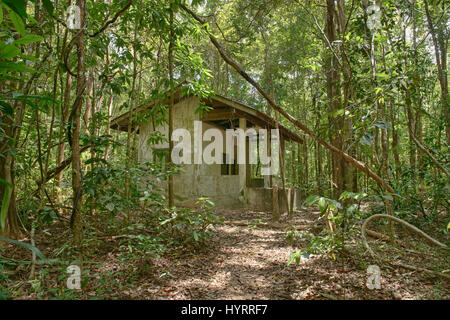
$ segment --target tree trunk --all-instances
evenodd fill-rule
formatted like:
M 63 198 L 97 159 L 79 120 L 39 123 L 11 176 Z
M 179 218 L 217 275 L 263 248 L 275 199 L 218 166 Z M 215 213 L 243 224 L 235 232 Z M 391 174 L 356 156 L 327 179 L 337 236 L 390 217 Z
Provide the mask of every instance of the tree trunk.
M 64 100 L 62 106 L 61 117 L 60 136 L 61 136 L 57 151 L 57 162 L 56 167 L 59 167 L 62 163 L 64 159 L 65 144 L 64 139 L 64 135 L 65 129 L 69 116 L 70 107 L 69 106 L 70 102 L 71 82 L 72 82 L 70 73 L 67 73 L 65 85 Z M 63 171 L 57 174 L 56 179 L 56 184 L 57 188 L 55 194 L 55 195 L 59 202 L 61 202 L 60 195 L 60 189 L 62 186 Z
M 15 210 L 14 181 L 12 172 L 13 164 L 13 159 L 8 146 L 12 139 L 8 137 L 13 137 L 13 129 L 14 123 L 11 117 L 7 115 L 1 117 L 2 124 L 2 128 L 4 131 L 5 138 L 1 140 L 2 151 L 2 155 L 0 158 L 0 177 L 3 181 L 0 185 L 0 192 L 1 206 L 7 205 L 6 216 L 0 233 L 2 236 L 16 238 L 20 235 L 19 231 L 17 214 Z
M 109 100 L 108 103 L 108 108 L 107 112 L 108 116 L 106 131 L 106 135 L 109 136 L 110 136 L 111 128 L 111 119 L 112 113 L 113 97 L 113 93 L 111 89 Z M 108 156 L 110 145 L 111 144 L 107 144 L 105 148 L 104 159 L 106 161 L 108 161 Z
M 424 0 L 426 16 L 428 25 L 433 42 L 439 81 L 441 89 L 441 94 L 442 112 L 446 133 L 447 143 L 450 147 L 450 123 L 448 105 L 448 96 L 447 55 L 448 37 L 444 31 L 446 27 L 446 21 L 445 19 L 438 25 L 436 30 L 431 16 L 427 0 Z M 443 1 L 442 4 L 444 6 L 446 1 Z
M 90 122 L 93 113 L 92 110 L 94 103 L 93 91 L 94 87 L 94 77 L 93 75 L 90 71 L 89 73 L 86 88 L 87 97 L 86 101 L 86 105 L 85 112 L 83 118 L 85 127 L 84 129 L 84 133 L 89 135 L 90 131 L 89 130 Z
M 343 124 L 342 116 L 333 113 L 341 109 L 340 76 L 338 69 L 338 58 L 327 49 L 325 58 L 326 64 L 326 71 L 327 93 L 329 104 L 329 109 L 330 113 L 329 120 L 331 130 L 330 133 L 330 140 L 332 145 L 336 148 L 342 150 L 343 144 L 342 138 Z M 326 35 L 329 43 L 333 46 L 333 45 L 337 39 L 337 18 L 335 14 L 336 10 L 334 0 L 327 0 L 326 23 Z M 333 196 L 336 200 L 342 192 L 344 187 L 344 175 L 341 157 L 335 154 L 332 154 L 332 161 L 333 179 L 334 189 Z
M 174 37 L 174 15 L 172 3 L 171 2 L 170 11 L 170 39 L 168 52 L 169 60 L 169 74 L 170 86 L 169 109 L 169 128 L 168 132 L 169 136 L 169 155 L 170 163 L 172 163 L 171 158 L 173 147 L 172 135 L 173 129 L 174 95 L 174 88 L 173 61 L 173 57 Z M 169 207 L 174 207 L 174 196 L 173 175 L 171 174 L 168 180 L 168 193 Z
M 394 107 L 394 103 L 391 97 L 390 110 L 392 134 L 392 151 L 394 159 L 395 167 L 395 176 L 397 180 L 399 177 L 401 165 L 400 160 L 399 152 L 398 133 L 396 127 L 396 123 Z
M 80 24 L 82 29 L 80 30 L 76 40 L 77 50 L 77 87 L 76 91 L 77 97 L 73 106 L 72 113 L 72 122 L 74 129 L 72 135 L 72 141 L 71 145 L 72 151 L 72 178 L 73 200 L 73 205 L 71 219 L 71 226 L 75 244 L 81 251 L 82 245 L 82 218 L 81 214 L 82 204 L 82 173 L 80 147 L 81 112 L 83 101 L 83 95 L 86 87 L 85 72 L 85 45 L 84 41 L 85 33 L 85 26 L 86 0 L 77 0 L 77 4 L 80 9 Z

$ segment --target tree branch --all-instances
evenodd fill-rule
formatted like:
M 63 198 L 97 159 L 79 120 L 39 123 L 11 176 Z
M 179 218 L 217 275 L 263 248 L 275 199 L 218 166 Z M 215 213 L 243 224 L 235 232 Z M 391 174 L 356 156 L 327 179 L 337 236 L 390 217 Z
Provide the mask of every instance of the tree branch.
M 53 170 L 48 171 L 46 177 L 43 179 L 36 181 L 36 184 L 40 187 L 51 179 L 53 178 L 71 164 L 72 158 L 73 157 L 69 157 L 63 161 L 58 167 L 51 169 Z M 86 151 L 91 148 L 91 144 L 80 149 L 80 154 Z M 37 190 L 33 192 L 33 195 L 37 193 L 39 190 L 38 188 Z
M 105 23 L 99 30 L 94 33 L 89 35 L 90 38 L 96 37 L 96 36 L 104 31 L 108 26 L 116 21 L 120 15 L 122 15 L 131 5 L 133 1 L 134 0 L 129 0 L 129 1 L 122 9 L 117 12 L 113 18 Z
M 305 125 L 301 122 L 292 116 L 272 100 L 268 93 L 264 91 L 258 83 L 253 79 L 233 60 L 226 55 L 223 48 L 217 40 L 212 34 L 208 33 L 211 42 L 212 42 L 219 52 L 224 61 L 232 67 L 248 82 L 262 95 L 273 109 L 281 114 L 294 125 L 308 135 L 312 137 L 330 151 L 343 158 L 345 161 L 354 166 L 366 174 L 375 181 L 383 186 L 384 189 L 391 193 L 395 193 L 394 189 L 386 182 L 368 167 L 365 163 L 361 162 L 339 149 L 320 138 Z M 181 8 L 190 15 L 197 21 L 203 25 L 207 24 L 203 20 L 192 11 L 182 4 L 181 3 Z M 203 27 L 207 30 L 206 26 Z

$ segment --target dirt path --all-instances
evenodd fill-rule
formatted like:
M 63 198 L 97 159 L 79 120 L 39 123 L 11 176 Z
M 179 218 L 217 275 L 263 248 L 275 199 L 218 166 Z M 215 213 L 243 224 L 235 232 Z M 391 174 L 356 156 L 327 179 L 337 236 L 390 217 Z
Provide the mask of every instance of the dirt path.
M 227 221 L 236 222 L 240 225 L 226 224 L 217 228 L 217 235 L 207 252 L 193 257 L 171 269 L 171 273 L 175 278 L 166 283 L 165 291 L 169 293 L 163 298 L 190 299 L 291 299 L 295 282 L 296 275 L 292 271 L 292 267 L 286 267 L 287 260 L 292 250 L 287 244 L 283 228 L 274 228 L 257 225 L 254 212 L 229 212 L 222 212 Z M 260 215 L 259 219 L 264 220 L 267 218 Z
M 163 270 L 168 275 L 154 282 L 142 285 L 139 289 L 150 294 L 151 299 L 394 299 L 425 298 L 433 288 L 432 281 L 428 285 L 416 282 L 411 272 L 399 271 L 383 274 L 381 290 L 369 290 L 366 286 L 366 267 L 348 258 L 333 259 L 325 256 L 312 256 L 308 259 L 302 260 L 299 265 L 293 264 L 286 266 L 292 250 L 285 238 L 285 230 L 288 225 L 282 222 L 274 226 L 256 224 L 257 220 L 262 221 L 269 221 L 270 215 L 266 213 L 246 211 L 218 211 L 229 221 L 236 222 L 240 225 L 225 224 L 217 228 L 217 236 L 203 253 L 181 259 L 177 264 L 165 259 L 158 261 L 158 269 Z M 299 228 L 312 230 L 317 222 L 318 213 L 314 211 L 302 211 L 295 214 L 292 224 Z

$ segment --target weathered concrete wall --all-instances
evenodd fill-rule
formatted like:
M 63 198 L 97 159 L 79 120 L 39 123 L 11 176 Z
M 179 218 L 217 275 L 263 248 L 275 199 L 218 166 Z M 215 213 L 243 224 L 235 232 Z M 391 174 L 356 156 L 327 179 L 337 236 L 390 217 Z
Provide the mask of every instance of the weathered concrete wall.
M 261 187 L 263 188 L 247 188 L 247 206 L 253 209 L 263 211 L 272 211 L 272 198 L 273 200 L 272 188 L 267 188 Z
M 152 161 L 153 157 L 152 149 L 169 149 L 169 142 L 163 142 L 151 145 L 148 142 L 150 135 L 155 129 L 163 134 L 168 139 L 168 124 L 163 124 L 159 125 L 154 128 L 151 119 L 148 119 L 148 121 L 140 125 L 139 144 L 139 150 L 138 157 L 140 162 Z M 174 128 L 186 128 L 191 134 L 193 140 L 194 124 L 194 120 L 198 120 L 198 116 L 195 112 L 199 105 L 199 99 L 196 97 L 189 97 L 174 105 Z
M 239 183 L 239 175 L 221 175 L 221 164 L 213 164 L 209 165 L 204 163 L 202 164 L 184 164 L 180 165 L 184 171 L 174 176 L 174 186 L 175 204 L 179 206 L 185 206 L 190 207 L 195 206 L 199 197 L 209 197 L 218 207 L 235 208 L 244 206 L 240 198 Z M 199 115 L 195 111 L 199 105 L 199 99 L 196 97 L 190 97 L 174 105 L 174 129 L 183 128 L 189 131 L 191 136 L 191 145 L 194 149 L 194 121 L 199 119 Z M 147 142 L 151 134 L 155 129 L 150 120 L 140 126 L 139 145 L 139 161 L 143 162 L 148 161 L 153 161 L 153 149 L 169 149 L 168 141 L 152 145 Z M 156 127 L 156 130 L 168 137 L 168 125 L 164 124 Z M 203 121 L 202 128 L 204 132 L 213 126 Z M 167 190 L 167 182 L 162 182 L 161 187 Z M 203 142 L 204 149 L 210 142 Z M 193 154 L 191 154 L 191 163 L 194 162 Z M 223 131 L 223 138 L 225 141 L 225 132 Z
M 273 211 L 273 192 L 272 188 L 247 188 L 247 206 L 252 209 L 264 211 Z M 293 196 L 294 194 L 294 210 L 300 209 L 302 201 L 299 190 L 294 189 Z M 280 210 L 281 213 L 286 211 L 287 209 L 284 197 L 281 189 L 279 189 L 278 196 L 278 202 L 281 209 Z M 291 193 L 290 189 L 287 189 L 288 195 L 288 200 L 290 204 Z

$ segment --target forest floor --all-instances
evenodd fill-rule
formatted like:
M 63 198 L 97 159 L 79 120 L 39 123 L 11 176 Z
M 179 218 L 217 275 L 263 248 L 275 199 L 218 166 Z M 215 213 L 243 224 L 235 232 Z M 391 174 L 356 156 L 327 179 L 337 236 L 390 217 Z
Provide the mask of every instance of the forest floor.
M 216 227 L 216 235 L 200 250 L 196 252 L 186 249 L 176 255 L 165 255 L 159 258 L 140 258 L 128 263 L 120 259 L 120 239 L 113 237 L 107 241 L 102 241 L 95 253 L 96 262 L 89 266 L 89 279 L 83 287 L 82 292 L 65 298 L 102 299 L 276 299 L 450 299 L 449 282 L 423 273 L 397 268 L 381 268 L 381 290 L 369 290 L 366 285 L 367 275 L 366 270 L 371 261 L 365 261 L 353 254 L 325 255 L 311 255 L 307 258 L 303 257 L 298 265 L 294 262 L 288 265 L 289 257 L 295 249 L 286 240 L 286 229 L 290 226 L 309 232 L 322 229 L 317 210 L 309 209 L 295 212 L 293 219 L 288 223 L 283 215 L 281 222 L 270 223 L 270 213 L 238 210 L 216 210 L 216 213 L 224 217 L 225 223 Z M 23 269 L 15 275 L 17 282 L 22 278 L 23 283 L 15 298 L 29 299 L 61 297 L 62 291 L 57 289 L 65 286 L 65 277 L 61 275 L 61 268 L 49 271 L 46 276 L 45 290 L 38 291 L 27 279 L 30 270 Z M 58 234 L 57 230 L 47 230 L 47 236 L 43 234 L 36 238 L 40 249 L 51 241 L 48 234 Z M 350 247 L 360 251 L 359 257 L 367 256 L 358 240 L 350 241 Z M 17 248 L 10 246 L 8 251 L 17 258 Z M 67 232 L 62 232 L 54 238 L 67 239 Z M 50 251 L 43 247 L 42 252 L 47 255 L 51 255 Z
M 295 212 L 294 218 L 288 222 L 283 220 L 275 224 L 268 222 L 265 226 L 263 221 L 270 221 L 271 214 L 251 211 L 218 211 L 230 223 L 217 227 L 217 236 L 203 253 L 191 256 L 187 255 L 181 260 L 174 264 L 166 260 L 158 261 L 159 268 L 172 276 L 155 283 L 142 284 L 141 289 L 148 292 L 151 299 L 435 299 L 440 298 L 449 299 L 449 284 L 428 276 L 402 269 L 382 270 L 380 290 L 371 290 L 366 287 L 367 274 L 366 270 L 368 263 L 357 261 L 351 257 L 342 256 L 334 258 L 328 255 L 310 255 L 309 259 L 301 258 L 300 264 L 293 263 L 288 265 L 290 255 L 294 250 L 286 240 L 286 229 L 293 224 L 297 230 L 310 231 L 323 229 L 318 224 L 319 212 L 312 209 Z M 130 291 L 130 297 L 140 298 L 134 295 Z

